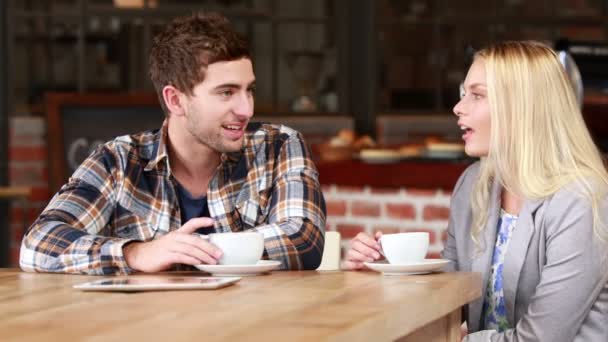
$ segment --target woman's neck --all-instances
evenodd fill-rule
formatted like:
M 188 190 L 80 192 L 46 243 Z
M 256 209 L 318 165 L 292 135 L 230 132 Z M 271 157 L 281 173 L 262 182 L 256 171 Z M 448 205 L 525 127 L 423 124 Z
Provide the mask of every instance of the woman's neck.
M 523 204 L 523 199 L 516 195 L 503 188 L 501 196 L 502 208 L 504 210 L 508 213 L 515 216 L 519 215 L 519 213 Z

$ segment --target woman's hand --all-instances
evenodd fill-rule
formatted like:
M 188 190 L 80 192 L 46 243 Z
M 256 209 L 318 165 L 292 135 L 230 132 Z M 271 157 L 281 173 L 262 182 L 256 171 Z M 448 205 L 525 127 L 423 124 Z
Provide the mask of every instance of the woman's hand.
M 362 233 L 357 234 L 350 242 L 348 251 L 346 252 L 345 259 L 342 263 L 341 268 L 345 270 L 357 270 L 365 268 L 364 262 L 372 262 L 382 258 L 379 240 L 382 235 L 382 232 L 377 232 L 374 237 L 369 236 L 368 234 Z

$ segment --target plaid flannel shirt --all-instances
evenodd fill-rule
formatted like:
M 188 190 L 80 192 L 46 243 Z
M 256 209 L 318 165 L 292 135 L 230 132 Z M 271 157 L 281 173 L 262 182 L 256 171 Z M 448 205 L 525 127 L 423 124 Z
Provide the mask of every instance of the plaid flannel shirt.
M 150 241 L 182 226 L 175 181 L 171 174 L 166 146 L 167 129 L 164 124 L 162 129 L 119 137 L 101 146 L 86 159 L 54 197 L 23 238 L 20 256 L 20 267 L 26 271 L 100 274 L 123 274 L 133 272 L 124 260 L 123 247 L 129 241 Z M 324 244 L 325 204 L 318 180 L 318 174 L 309 150 L 300 133 L 284 126 L 267 124 L 251 123 L 247 129 L 242 151 L 221 155 L 221 162 L 209 184 L 207 195 L 210 214 L 215 221 L 214 232 L 258 231 L 263 234 L 265 241 L 264 258 L 280 261 L 283 269 L 315 269 L 320 263 Z

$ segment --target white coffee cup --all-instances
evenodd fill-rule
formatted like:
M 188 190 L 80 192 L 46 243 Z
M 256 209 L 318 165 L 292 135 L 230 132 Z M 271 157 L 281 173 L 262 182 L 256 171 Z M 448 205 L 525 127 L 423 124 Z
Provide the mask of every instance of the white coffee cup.
M 224 253 L 218 262 L 221 265 L 250 265 L 255 264 L 261 259 L 264 249 L 264 239 L 262 234 L 257 232 L 234 232 L 232 233 L 215 233 L 207 235 L 199 235 L 205 239 L 209 239 L 209 242 L 219 248 Z
M 420 262 L 424 260 L 429 246 L 429 232 L 413 232 L 409 233 L 385 234 L 381 236 L 380 241 L 384 255 L 390 264 L 406 264 Z

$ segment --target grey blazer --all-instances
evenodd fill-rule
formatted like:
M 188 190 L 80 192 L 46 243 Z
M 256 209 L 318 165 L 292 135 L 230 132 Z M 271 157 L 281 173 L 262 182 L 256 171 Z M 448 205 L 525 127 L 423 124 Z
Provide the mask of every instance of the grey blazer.
M 508 321 L 513 328 L 501 333 L 492 330 L 480 331 L 481 314 L 496 237 L 497 226 L 501 204 L 499 182 L 493 185 L 487 225 L 480 239 L 485 247 L 481 252 L 477 252 L 470 235 L 472 220 L 470 197 L 479 169 L 479 163 L 475 163 L 468 168 L 459 179 L 454 189 L 451 204 L 447 243 L 442 253 L 443 258 L 452 260 L 450 270 L 480 272 L 482 276 L 482 297 L 468 306 L 466 317 L 470 334 L 464 341 L 545 341 L 549 342 L 608 341 L 608 244 L 602 242 L 593 234 L 591 205 L 575 192 L 575 185 L 559 191 L 551 197 L 538 201 L 526 201 L 521 210 L 509 244 L 503 267 L 503 285 Z M 608 197 L 600 209 L 603 222 L 608 225 Z

